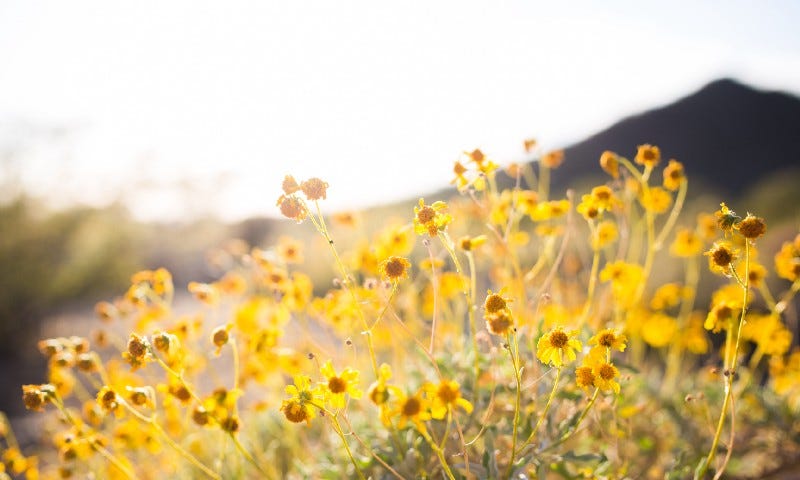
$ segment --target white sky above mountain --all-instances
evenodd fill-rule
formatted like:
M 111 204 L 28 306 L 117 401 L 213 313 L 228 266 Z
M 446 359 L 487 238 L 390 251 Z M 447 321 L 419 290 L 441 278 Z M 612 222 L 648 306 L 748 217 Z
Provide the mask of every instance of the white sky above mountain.
M 430 2 L 321 1 L 287 2 L 111 1 L 6 0 L 0 3 L 0 152 L 14 152 L 0 161 L 0 175 L 58 206 L 77 202 L 101 205 L 121 198 L 140 219 L 171 220 L 211 214 L 230 220 L 256 215 L 274 215 L 283 175 L 318 176 L 330 182 L 328 209 L 351 208 L 408 197 L 447 184 L 453 162 L 461 151 L 479 147 L 502 163 L 523 159 L 521 141 L 533 135 L 546 148 L 561 147 L 605 127 L 625 115 L 670 102 L 721 76 L 732 76 L 760 88 L 800 92 L 800 2 L 676 1 L 653 5 L 642 2 L 494 2 L 452 1 Z M 55 136 L 28 135 L 27 129 L 58 129 Z

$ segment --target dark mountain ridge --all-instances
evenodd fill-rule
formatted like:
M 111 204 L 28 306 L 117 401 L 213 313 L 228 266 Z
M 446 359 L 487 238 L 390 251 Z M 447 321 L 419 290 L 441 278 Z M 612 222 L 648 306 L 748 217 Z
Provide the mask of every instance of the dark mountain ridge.
M 590 137 L 565 149 L 566 161 L 553 176 L 556 187 L 566 187 L 576 179 L 598 171 L 597 163 L 602 151 L 611 150 L 632 159 L 638 145 L 649 143 L 660 147 L 664 159 L 675 158 L 683 163 L 690 179 L 699 179 L 701 185 L 707 185 L 726 195 L 737 195 L 755 181 L 765 176 L 790 167 L 800 167 L 800 98 L 789 93 L 757 90 L 731 79 L 721 79 L 708 84 L 696 92 L 671 104 L 629 117 Z

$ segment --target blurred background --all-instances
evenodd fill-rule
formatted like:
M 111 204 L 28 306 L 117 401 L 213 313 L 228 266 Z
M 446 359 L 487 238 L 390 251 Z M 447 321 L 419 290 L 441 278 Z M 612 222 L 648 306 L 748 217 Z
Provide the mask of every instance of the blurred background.
M 213 278 L 205 254 L 233 237 L 264 246 L 294 225 L 277 217 L 276 201 L 284 174 L 329 181 L 327 212 L 376 207 L 381 214 L 420 196 L 442 194 L 461 151 L 480 148 L 500 164 L 528 161 L 521 143 L 534 136 L 545 149 L 566 148 L 566 163 L 554 174 L 555 189 L 587 184 L 586 172 L 595 174 L 600 153 L 608 149 L 630 157 L 638 144 L 652 143 L 687 166 L 694 209 L 715 210 L 721 200 L 768 218 L 773 247 L 794 236 L 800 223 L 800 35 L 798 2 L 676 1 L 657 7 L 631 1 L 558 3 L 442 1 L 393 3 L 359 2 L 37 1 L 0 1 L 0 367 L 3 381 L 0 410 L 20 415 L 19 384 L 42 382 L 44 362 L 36 350 L 36 339 L 53 334 L 83 333 L 96 302 L 122 292 L 134 270 L 167 266 L 181 292 L 188 281 Z M 396 211 L 410 221 L 410 209 Z

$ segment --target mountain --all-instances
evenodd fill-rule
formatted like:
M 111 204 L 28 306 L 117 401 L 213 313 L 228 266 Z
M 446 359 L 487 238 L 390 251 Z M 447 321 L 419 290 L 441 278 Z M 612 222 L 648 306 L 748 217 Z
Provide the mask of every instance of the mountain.
M 612 150 L 632 160 L 638 145 L 648 143 L 659 146 L 665 161 L 671 157 L 683 162 L 689 178 L 729 196 L 739 194 L 756 180 L 787 168 L 800 168 L 800 98 L 788 93 L 757 90 L 731 79 L 721 79 L 708 84 L 698 91 L 671 104 L 629 117 L 590 137 L 565 149 L 566 162 L 552 175 L 557 187 L 566 187 L 588 172 L 598 172 L 598 159 L 603 151 Z

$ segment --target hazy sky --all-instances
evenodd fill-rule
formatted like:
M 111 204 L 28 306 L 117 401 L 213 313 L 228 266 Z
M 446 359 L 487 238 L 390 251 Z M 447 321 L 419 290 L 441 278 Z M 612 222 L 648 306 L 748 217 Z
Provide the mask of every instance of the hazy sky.
M 479 147 L 501 162 L 522 159 L 521 140 L 534 136 L 546 147 L 560 147 L 596 131 L 626 115 L 669 102 L 720 76 L 732 76 L 762 88 L 800 92 L 800 2 L 673 1 L 654 6 L 644 2 L 337 1 L 253 2 L 146 1 L 116 2 L 2 0 L 0 6 L 0 149 L 22 152 L 0 174 L 16 171 L 24 187 L 57 203 L 81 201 L 99 205 L 121 196 L 141 219 L 175 219 L 208 211 L 228 219 L 276 214 L 275 202 L 283 175 L 319 176 L 330 182 L 329 208 L 350 207 L 411 196 L 448 183 L 453 162 L 462 150 Z M 57 127 L 63 135 L 46 139 L 19 132 Z

